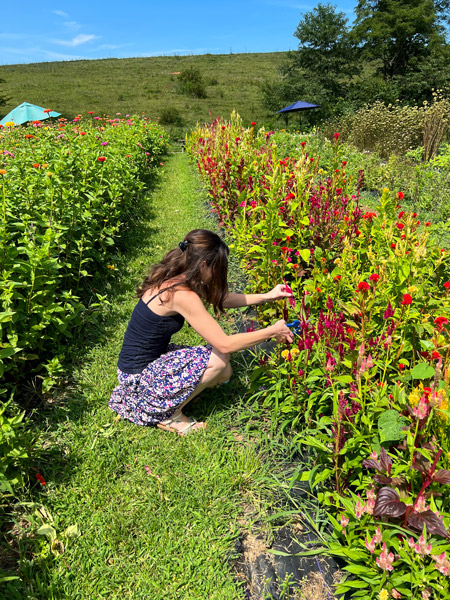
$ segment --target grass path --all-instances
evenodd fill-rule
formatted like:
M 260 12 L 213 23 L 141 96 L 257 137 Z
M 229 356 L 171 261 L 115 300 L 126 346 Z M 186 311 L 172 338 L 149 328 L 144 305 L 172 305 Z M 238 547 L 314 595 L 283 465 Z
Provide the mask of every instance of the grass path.
M 108 284 L 110 305 L 104 302 L 102 325 L 91 328 L 91 342 L 73 353 L 75 379 L 63 397 L 46 407 L 39 417 L 43 450 L 39 467 L 47 482 L 45 489 L 33 493 L 34 506 L 25 506 L 26 518 L 19 514 L 22 585 L 11 584 L 8 594 L 13 599 L 109 600 L 130 598 L 134 600 L 236 600 L 244 598 L 244 593 L 233 577 L 231 562 L 243 502 L 264 505 L 264 467 L 254 444 L 238 441 L 239 395 L 243 380 L 237 374 L 229 386 L 205 392 L 189 412 L 208 420 L 208 430 L 183 438 L 152 428 L 142 428 L 116 418 L 106 405 L 115 382 L 116 362 L 123 334 L 134 303 L 133 291 L 149 264 L 157 260 L 192 228 L 213 226 L 208 219 L 195 171 L 184 154 L 174 154 L 167 160 L 164 174 L 158 186 L 149 196 L 149 208 L 144 210 L 114 262 L 115 282 Z M 52 552 L 49 537 L 35 535 L 36 529 L 44 524 L 53 527 L 56 535 Z M 185 325 L 175 341 L 197 344 L 196 334 Z

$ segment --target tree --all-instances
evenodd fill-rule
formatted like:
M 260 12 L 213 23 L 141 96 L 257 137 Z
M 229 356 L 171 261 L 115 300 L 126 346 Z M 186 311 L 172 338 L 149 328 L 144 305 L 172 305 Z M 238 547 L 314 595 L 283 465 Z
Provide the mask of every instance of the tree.
M 328 116 L 338 109 L 346 93 L 350 78 L 355 69 L 354 55 L 352 56 L 347 18 L 343 12 L 336 12 L 336 6 L 319 3 L 317 7 L 303 15 L 294 34 L 300 42 L 297 50 L 289 54 L 287 64 L 282 67 L 279 80 L 265 84 L 262 90 L 264 106 L 272 112 L 299 99 L 321 105 L 320 117 Z M 319 116 L 314 110 L 306 118 L 313 121 Z
M 434 50 L 445 44 L 445 35 L 442 20 L 447 17 L 445 11 L 448 7 L 448 0 L 359 0 L 356 9 L 356 19 L 352 34 L 354 43 L 362 48 L 364 57 L 369 60 L 379 60 L 379 70 L 385 80 L 392 79 L 418 69 L 418 65 L 429 58 Z

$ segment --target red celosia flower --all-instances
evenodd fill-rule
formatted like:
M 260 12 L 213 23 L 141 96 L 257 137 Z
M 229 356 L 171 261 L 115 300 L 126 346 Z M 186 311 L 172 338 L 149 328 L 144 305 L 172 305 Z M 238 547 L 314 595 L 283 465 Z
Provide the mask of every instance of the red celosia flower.
M 432 358 L 437 359 L 441 358 L 441 356 L 439 352 L 435 350 L 431 354 Z
M 251 122 L 251 126 L 253 127 L 256 126 L 256 122 Z
M 425 395 L 430 395 L 432 392 L 431 388 L 429 387 L 424 387 L 423 390 Z
M 341 275 L 337 275 L 334 277 L 334 281 L 340 281 L 341 279 Z
M 425 225 L 427 227 L 431 226 L 431 222 L 426 222 Z
M 369 280 L 372 281 L 377 282 L 380 278 L 380 276 L 379 275 L 374 273 L 370 275 Z
M 394 249 L 395 247 L 396 249 L 396 243 L 391 243 L 390 247 Z
M 346 166 L 347 165 L 347 161 L 342 161 L 342 166 Z
M 400 228 L 400 230 L 404 228 L 404 224 L 402 223 L 397 223 L 396 225 L 399 230 Z
M 303 141 L 303 143 L 302 141 L 300 145 L 303 147 L 301 148 L 304 148 L 306 144 L 307 143 Z
M 340 134 L 339 133 L 335 133 L 334 135 L 334 139 L 337 140 L 338 139 Z
M 449 289 L 450 287 L 450 281 L 448 281 L 443 284 L 444 288 Z
M 44 109 L 44 111 L 42 112 L 46 113 L 50 113 L 51 111 L 51 109 Z
M 404 197 L 404 193 L 402 192 L 398 192 L 397 195 L 397 196 L 401 201 Z
M 40 166 L 40 164 L 38 163 L 33 163 L 32 167 L 33 166 L 35 168 L 39 168 Z
M 24 136 L 26 137 L 24 138 L 29 139 L 34 138 L 35 136 L 31 134 L 28 134 Z
M 374 218 L 378 215 L 376 213 L 372 212 L 367 212 L 363 215 L 363 219 L 370 220 L 373 218 Z
M 88 114 L 94 114 L 94 111 L 88 111 Z
M 107 159 L 105 158 L 107 157 L 101 156 L 96 159 L 100 162 L 103 162 Z
M 46 484 L 46 483 L 43 477 L 40 473 L 37 473 L 36 475 L 36 479 L 38 480 L 41 485 L 45 486 Z
M 437 326 L 439 330 L 442 330 L 443 326 L 448 324 L 449 322 L 449 321 L 446 317 L 440 316 L 442 317 L 437 317 L 434 321 L 434 322 Z
M 363 281 L 358 284 L 356 292 L 364 292 L 370 289 L 370 286 L 367 282 Z
M 404 294 L 403 299 L 404 300 L 400 303 L 405 306 L 407 305 L 411 305 L 412 303 L 412 296 L 409 294 Z
M 399 370 L 403 370 L 405 367 L 405 365 L 401 363 L 399 363 L 398 366 Z
M 413 218 L 417 217 L 417 213 L 413 212 L 415 213 L 411 213 L 413 214 L 411 215 Z
M 400 219 L 405 215 L 405 211 L 401 211 L 398 215 L 399 220 Z

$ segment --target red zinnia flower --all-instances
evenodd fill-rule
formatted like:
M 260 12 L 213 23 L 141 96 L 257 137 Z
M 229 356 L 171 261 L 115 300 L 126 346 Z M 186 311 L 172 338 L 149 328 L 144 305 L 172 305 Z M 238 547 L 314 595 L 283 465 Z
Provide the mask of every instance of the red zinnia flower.
M 426 222 L 425 225 L 427 227 L 431 226 L 431 222 Z
M 251 122 L 251 126 L 253 127 L 256 126 L 256 122 L 252 121 L 254 122 Z
M 404 197 L 404 193 L 402 192 L 398 192 L 397 195 L 397 196 L 401 201 Z
M 377 282 L 380 278 L 380 276 L 379 275 L 374 273 L 370 275 L 369 280 L 372 281 Z
M 412 296 L 409 294 L 404 294 L 403 299 L 404 300 L 400 303 L 405 306 L 407 305 L 411 305 L 412 303 Z
M 44 109 L 44 111 L 42 112 L 46 113 L 50 113 L 51 111 L 51 109 Z
M 397 223 L 396 225 L 399 230 L 400 228 L 400 230 L 404 228 L 404 224 L 402 223 Z
M 358 284 L 356 292 L 362 292 L 366 291 L 370 289 L 370 285 L 367 282 L 363 281 Z
M 35 136 L 31 134 L 28 134 L 24 136 L 26 137 L 24 138 L 29 139 L 34 138 Z
M 107 159 L 105 158 L 107 157 L 101 156 L 96 159 L 100 162 L 103 162 Z
M 445 289 L 449 289 L 450 287 L 450 281 L 448 281 L 443 284 L 443 285 Z
M 431 354 L 432 358 L 437 359 L 441 358 L 441 356 L 439 352 L 435 350 Z

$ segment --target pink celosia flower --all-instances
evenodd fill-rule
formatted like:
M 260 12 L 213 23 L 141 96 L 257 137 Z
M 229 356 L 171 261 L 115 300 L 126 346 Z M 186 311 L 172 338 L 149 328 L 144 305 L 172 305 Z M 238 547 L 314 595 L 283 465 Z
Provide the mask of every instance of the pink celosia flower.
M 435 555 L 431 555 L 432 557 L 435 561 L 435 568 L 441 573 L 447 576 L 450 576 L 450 563 L 447 558 L 445 552 L 442 552 L 441 555 L 437 556 Z
M 427 509 L 425 497 L 422 495 L 420 496 L 419 496 L 415 504 L 415 508 L 416 512 L 425 512 Z
M 377 544 L 382 542 L 382 535 L 381 531 L 379 527 L 377 527 L 376 532 L 373 539 L 374 539 Z
M 387 552 L 386 544 L 384 542 L 382 551 L 380 555 L 376 560 L 376 564 L 384 571 L 393 571 L 392 563 L 393 563 L 395 558 L 393 552 Z
M 401 599 L 402 597 L 401 593 L 399 592 L 394 588 L 392 588 L 391 593 L 392 597 L 395 599 Z
M 425 396 L 422 396 L 417 406 L 412 409 L 413 414 L 419 419 L 423 419 L 427 417 L 429 408 Z
M 355 510 L 355 515 L 357 519 L 360 519 L 366 510 L 366 506 L 365 505 L 361 500 L 360 496 L 358 494 L 358 502 L 356 503 Z
M 370 552 L 372 554 L 374 553 L 376 546 L 376 544 L 374 538 L 373 538 L 369 541 L 365 540 L 365 546 Z
M 414 544 L 414 548 L 417 554 L 423 556 L 427 555 L 431 553 L 432 548 L 431 544 L 427 544 L 424 536 L 423 533 L 422 533 L 417 544 Z

